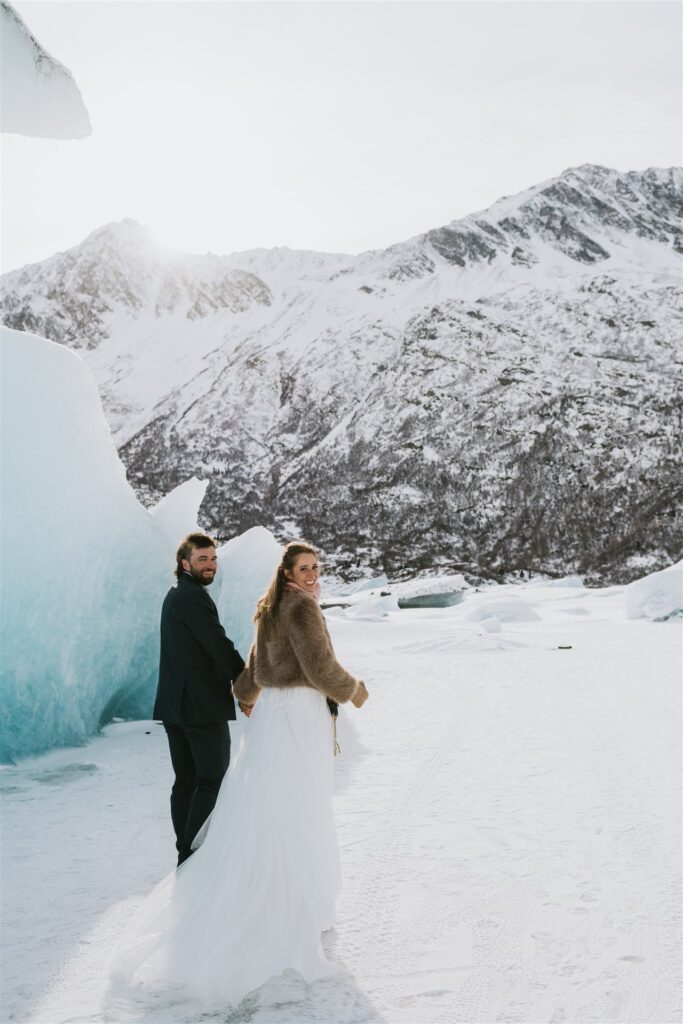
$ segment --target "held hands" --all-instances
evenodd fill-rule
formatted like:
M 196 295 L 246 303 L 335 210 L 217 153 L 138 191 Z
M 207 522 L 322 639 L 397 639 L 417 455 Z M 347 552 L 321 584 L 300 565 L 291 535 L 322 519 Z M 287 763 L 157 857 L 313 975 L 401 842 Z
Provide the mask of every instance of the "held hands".
M 238 705 L 243 714 L 248 718 L 251 714 L 253 710 L 253 706 L 245 703 L 241 701 L 238 701 Z
M 360 680 L 351 700 L 355 707 L 360 708 L 368 698 L 369 694 L 364 682 L 365 681 Z

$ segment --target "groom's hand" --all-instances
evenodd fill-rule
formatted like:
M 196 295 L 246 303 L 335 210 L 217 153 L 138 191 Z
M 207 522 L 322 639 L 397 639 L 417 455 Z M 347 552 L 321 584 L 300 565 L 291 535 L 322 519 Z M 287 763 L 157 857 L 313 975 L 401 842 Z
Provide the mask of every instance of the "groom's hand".
M 253 705 L 246 704 L 241 701 L 238 701 L 239 708 L 246 717 L 250 717 L 253 709 Z

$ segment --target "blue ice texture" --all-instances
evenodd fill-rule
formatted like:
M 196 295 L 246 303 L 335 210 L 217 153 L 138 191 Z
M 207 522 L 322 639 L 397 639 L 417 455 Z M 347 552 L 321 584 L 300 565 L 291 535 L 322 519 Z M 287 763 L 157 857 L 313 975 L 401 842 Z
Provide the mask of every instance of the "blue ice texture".
M 112 718 L 150 718 L 156 686 L 159 645 L 159 614 L 163 597 L 174 581 L 175 551 L 180 538 L 196 527 L 198 509 L 207 484 L 194 480 L 181 485 L 150 512 L 141 505 L 127 480 L 103 413 L 96 383 L 81 357 L 71 350 L 28 333 L 0 328 L 0 355 L 2 360 L 0 449 L 3 507 L 0 542 L 1 589 L 0 594 L 0 760 L 6 763 L 56 747 L 82 744 Z M 226 630 L 245 657 L 252 638 L 254 604 L 267 587 L 282 550 L 268 531 L 256 527 L 219 548 L 219 574 L 211 589 Z

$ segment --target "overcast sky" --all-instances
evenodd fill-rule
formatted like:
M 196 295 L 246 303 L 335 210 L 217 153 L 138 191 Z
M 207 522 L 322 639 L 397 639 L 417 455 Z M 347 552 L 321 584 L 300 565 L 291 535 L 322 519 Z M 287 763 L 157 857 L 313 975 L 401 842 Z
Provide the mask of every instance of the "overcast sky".
M 38 260 L 76 243 L 100 225 L 129 216 L 149 226 L 160 240 L 184 251 L 226 253 L 265 245 L 351 253 L 387 245 L 450 221 L 584 162 L 600 163 L 623 170 L 681 164 L 681 6 L 676 2 L 524 0 L 457 2 L 209 2 L 33 0 L 13 4 L 44 47 L 73 72 L 91 116 L 93 135 L 84 141 L 50 141 L 3 135 L 3 270 Z

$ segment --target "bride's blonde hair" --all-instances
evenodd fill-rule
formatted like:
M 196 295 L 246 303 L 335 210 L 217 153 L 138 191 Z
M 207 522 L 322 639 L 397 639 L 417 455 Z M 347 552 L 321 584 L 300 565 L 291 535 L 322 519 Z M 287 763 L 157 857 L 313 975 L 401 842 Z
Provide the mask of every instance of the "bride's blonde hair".
M 270 635 L 288 580 L 285 573 L 292 570 L 299 555 L 304 554 L 311 554 L 317 557 L 317 553 L 313 547 L 303 541 L 292 541 L 287 544 L 283 550 L 282 558 L 267 590 L 257 603 L 254 618 L 255 623 L 262 620 L 266 636 Z

